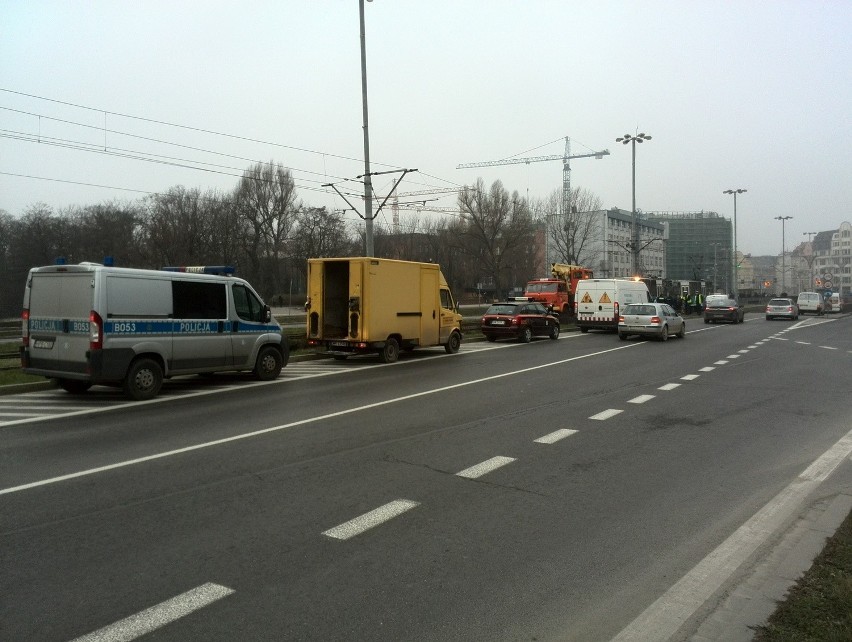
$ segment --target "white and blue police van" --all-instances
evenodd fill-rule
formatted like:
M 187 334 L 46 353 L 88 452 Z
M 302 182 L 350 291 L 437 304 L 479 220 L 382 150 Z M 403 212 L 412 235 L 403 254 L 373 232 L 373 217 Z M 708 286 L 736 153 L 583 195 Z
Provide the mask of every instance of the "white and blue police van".
M 120 386 L 129 398 L 142 401 L 157 396 L 164 379 L 178 375 L 233 371 L 252 371 L 259 380 L 275 380 L 289 359 L 288 345 L 270 309 L 247 282 L 233 276 L 233 267 L 184 267 L 153 270 L 113 267 L 90 263 L 55 265 L 33 268 L 28 273 L 23 302 L 21 359 L 23 372 L 55 379 L 64 390 L 80 395 L 96 384 Z

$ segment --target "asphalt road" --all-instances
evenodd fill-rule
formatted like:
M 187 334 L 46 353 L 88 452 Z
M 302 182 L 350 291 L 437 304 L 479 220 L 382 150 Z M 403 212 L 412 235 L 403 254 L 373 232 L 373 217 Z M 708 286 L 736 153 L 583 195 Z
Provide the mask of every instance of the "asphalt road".
M 852 368 L 852 319 L 847 316 L 768 322 L 753 314 L 743 326 L 708 326 L 688 318 L 688 337 L 662 343 L 580 332 L 527 345 L 478 343 L 453 356 L 434 350 L 414 353 L 389 366 L 363 359 L 286 368 L 280 379 L 262 386 L 240 376 L 178 383 L 152 403 L 126 404 L 108 389 L 94 389 L 79 403 L 58 389 L 35 398 L 48 414 L 0 424 L 0 640 L 134 639 L 147 632 L 150 640 L 581 640 L 688 638 L 745 562 L 800 510 L 805 495 L 837 467 L 848 467 L 849 393 Z

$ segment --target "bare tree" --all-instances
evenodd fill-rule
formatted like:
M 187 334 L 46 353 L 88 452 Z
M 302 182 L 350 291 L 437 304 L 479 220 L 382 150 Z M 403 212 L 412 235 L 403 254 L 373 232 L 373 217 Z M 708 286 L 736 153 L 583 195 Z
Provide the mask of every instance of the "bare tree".
M 300 210 L 296 215 L 296 224 L 292 235 L 293 239 L 291 256 L 304 262 L 309 258 L 345 256 L 352 250 L 352 241 L 347 234 L 344 220 L 341 213 L 328 210 L 324 207 L 307 207 Z
M 556 256 L 551 257 L 552 261 L 577 265 L 592 265 L 597 258 L 598 251 L 594 249 L 594 240 L 600 237 L 599 218 L 593 213 L 602 209 L 601 199 L 585 188 L 576 188 L 571 190 L 570 201 L 570 212 L 563 211 L 562 190 L 556 190 L 547 198 L 537 202 L 534 207 L 537 220 L 543 221 Z
M 208 216 L 198 189 L 187 189 L 182 186 L 175 186 L 166 193 L 149 197 L 147 215 L 144 222 L 149 262 L 154 265 L 191 265 L 204 264 L 210 256 L 210 229 Z
M 510 272 L 519 260 L 525 260 L 534 246 L 533 223 L 527 203 L 515 192 L 510 195 L 499 180 L 494 182 L 487 192 L 482 179 L 478 179 L 474 187 L 459 193 L 458 202 L 463 220 L 464 252 L 478 261 L 485 276 L 491 281 L 496 295 L 502 295 L 505 291 L 505 284 L 513 279 Z
M 245 171 L 234 194 L 234 199 L 241 217 L 246 223 L 248 235 L 245 239 L 247 256 L 252 265 L 253 278 L 259 281 L 267 293 L 279 293 L 281 280 L 281 258 L 287 254 L 285 244 L 289 241 L 299 206 L 296 202 L 295 184 L 289 170 L 271 161 L 267 163 L 257 163 Z

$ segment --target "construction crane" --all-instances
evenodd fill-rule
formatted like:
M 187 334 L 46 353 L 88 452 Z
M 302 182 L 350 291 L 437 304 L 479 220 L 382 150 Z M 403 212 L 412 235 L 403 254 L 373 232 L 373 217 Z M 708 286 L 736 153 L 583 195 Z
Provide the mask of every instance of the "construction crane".
M 592 157 L 599 159 L 611 153 L 607 149 L 591 153 L 576 155 L 570 155 L 570 138 L 565 136 L 565 151 L 563 155 L 555 155 L 521 158 L 512 158 L 500 160 L 459 164 L 456 169 L 517 164 L 527 164 L 538 162 L 557 160 L 563 160 L 563 174 L 562 207 L 563 215 L 567 215 L 571 210 L 570 202 L 571 196 L 570 165 L 569 161 L 573 159 Z M 546 265 L 550 265 L 549 252 L 550 241 L 546 236 L 545 248 L 547 256 L 545 257 Z

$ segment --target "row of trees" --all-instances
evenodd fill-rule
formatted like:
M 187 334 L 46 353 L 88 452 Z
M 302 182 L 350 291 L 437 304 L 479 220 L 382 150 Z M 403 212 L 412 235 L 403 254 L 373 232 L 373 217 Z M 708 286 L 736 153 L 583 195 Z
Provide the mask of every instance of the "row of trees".
M 59 256 L 68 262 L 99 261 L 110 255 L 118 266 L 157 268 L 167 265 L 235 265 L 238 274 L 252 283 L 267 300 L 279 304 L 304 293 L 306 261 L 309 257 L 363 255 L 363 226 L 346 221 L 341 212 L 310 206 L 298 199 L 291 174 L 278 163 L 258 163 L 247 169 L 232 192 L 202 191 L 179 186 L 134 202 L 116 202 L 56 209 L 38 202 L 16 218 L 0 209 L 0 272 L 6 276 L 0 284 L 0 317 L 18 316 L 26 273 L 33 266 L 53 264 Z M 457 213 L 440 218 L 412 212 L 396 227 L 379 218 L 374 226 L 376 256 L 439 263 L 456 293 L 484 290 L 495 297 L 543 272 L 544 234 L 551 238 L 551 261 L 579 262 L 592 232 L 583 223 L 590 217 L 575 213 L 599 209 L 598 199 L 581 190 L 572 195 L 572 212 L 562 213 L 560 192 L 531 205 L 516 192 L 510 194 L 498 180 L 487 189 L 481 178 L 474 186 L 459 192 Z

